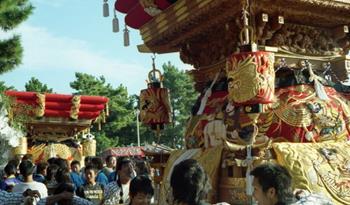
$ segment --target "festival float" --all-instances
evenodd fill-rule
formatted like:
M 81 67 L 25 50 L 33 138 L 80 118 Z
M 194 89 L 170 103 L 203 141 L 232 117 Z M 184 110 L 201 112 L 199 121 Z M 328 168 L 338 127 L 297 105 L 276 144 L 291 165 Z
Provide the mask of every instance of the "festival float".
M 350 129 L 349 88 L 344 84 L 348 79 L 350 68 L 350 59 L 348 55 L 350 48 L 350 0 L 204 0 L 200 1 L 186 0 L 169 1 L 165 0 L 116 0 L 114 6 L 113 28 L 115 32 L 118 25 L 117 11 L 125 14 L 124 45 L 129 45 L 129 27 L 139 29 L 144 44 L 137 46 L 140 52 L 157 54 L 179 52 L 182 61 L 194 67 L 189 73 L 195 81 L 194 87 L 200 94 L 194 108 L 185 133 L 186 149 L 173 151 L 168 160 L 162 178 L 162 190 L 158 204 L 165 204 L 172 167 L 183 159 L 196 158 L 204 167 L 211 179 L 212 187 L 208 200 L 213 203 L 223 201 L 233 204 L 252 204 L 252 178 L 247 174 L 255 166 L 266 161 L 274 161 L 286 167 L 293 175 L 293 188 L 307 190 L 314 193 L 321 193 L 337 204 L 350 204 L 350 152 L 349 133 Z M 104 6 L 109 7 L 106 0 Z
M 19 145 L 12 149 L 13 155 L 19 155 L 32 154 L 34 162 L 45 161 L 52 157 L 58 157 L 69 160 L 77 160 L 82 161 L 85 156 L 95 156 L 96 152 L 96 142 L 93 135 L 89 131 L 95 121 L 100 127 L 108 113 L 108 98 L 97 96 L 69 95 L 31 92 L 6 91 L 5 94 L 10 100 L 9 115 L 11 119 L 21 118 L 25 128 L 26 134 L 19 139 Z

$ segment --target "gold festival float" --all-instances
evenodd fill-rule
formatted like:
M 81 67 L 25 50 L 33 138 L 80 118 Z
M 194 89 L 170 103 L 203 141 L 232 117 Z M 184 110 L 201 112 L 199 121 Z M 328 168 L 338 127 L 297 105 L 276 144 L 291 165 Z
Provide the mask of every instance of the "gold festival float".
M 187 127 L 185 136 L 186 150 L 174 150 L 168 160 L 163 176 L 159 204 L 165 204 L 172 166 L 185 158 L 196 158 L 205 168 L 211 178 L 213 190 L 208 200 L 212 202 L 224 201 L 234 204 L 246 204 L 251 203 L 252 190 L 249 182 L 253 179 L 245 174 L 258 164 L 267 161 L 276 161 L 289 169 L 294 179 L 294 188 L 300 188 L 323 194 L 332 199 L 335 204 L 350 204 L 350 152 L 349 133 L 350 129 L 349 88 L 342 83 L 347 81 L 350 68 L 350 59 L 348 55 L 350 48 L 350 0 L 152 0 L 116 0 L 113 10 L 125 13 L 124 45 L 129 46 L 129 33 L 128 26 L 140 30 L 144 44 L 137 46 L 140 52 L 160 54 L 174 52 L 179 52 L 182 61 L 195 67 L 189 72 L 195 82 L 194 86 L 200 94 Z M 114 31 L 118 31 L 118 18 L 115 11 L 113 21 Z M 108 7 L 107 0 L 104 5 Z
M 93 122 L 98 121 L 100 124 L 104 120 L 108 112 L 108 98 L 97 96 L 90 96 L 70 95 L 28 92 L 6 91 L 5 95 L 9 97 L 11 103 L 9 111 L 11 118 L 22 118 L 26 129 L 26 135 L 20 139 L 20 145 L 13 149 L 13 154 L 17 155 L 32 154 L 34 162 L 44 161 L 52 157 L 58 157 L 69 160 L 83 160 L 83 156 L 95 156 L 96 152 L 96 142 L 93 137 L 89 132 Z

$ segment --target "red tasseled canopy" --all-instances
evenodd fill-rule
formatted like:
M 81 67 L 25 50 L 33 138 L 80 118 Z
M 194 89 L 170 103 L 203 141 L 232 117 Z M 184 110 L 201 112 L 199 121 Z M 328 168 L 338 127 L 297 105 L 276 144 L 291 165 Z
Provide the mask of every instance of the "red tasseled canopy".
M 73 95 L 53 94 L 45 94 L 45 110 L 44 117 L 59 117 L 70 118 L 70 112 L 72 105 L 72 101 Z M 79 108 L 78 119 L 87 119 L 92 120 L 96 119 L 105 108 L 109 98 L 98 96 L 80 96 L 80 104 Z M 5 94 L 16 99 L 16 103 L 29 105 L 34 106 L 38 106 L 37 97 L 35 92 L 26 92 L 10 91 L 6 91 Z
M 152 19 L 153 17 L 146 13 L 139 0 L 116 0 L 114 7 L 118 11 L 126 14 L 125 21 L 127 25 L 133 28 L 138 29 Z M 164 10 L 170 6 L 171 4 L 169 1 L 165 0 L 155 0 L 155 3 L 160 10 Z

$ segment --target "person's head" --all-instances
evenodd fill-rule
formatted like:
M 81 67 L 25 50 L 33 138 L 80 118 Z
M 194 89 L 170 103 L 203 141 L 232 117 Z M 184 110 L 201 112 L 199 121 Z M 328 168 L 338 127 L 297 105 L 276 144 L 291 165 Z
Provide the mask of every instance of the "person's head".
M 86 156 L 84 159 L 84 166 L 86 166 L 91 163 L 91 161 L 93 157 L 94 156 Z
M 84 170 L 87 183 L 89 184 L 93 184 L 95 183 L 95 179 L 97 171 L 96 168 L 92 165 L 88 165 L 84 168 L 86 169 Z
M 70 170 L 66 169 L 59 168 L 56 173 L 55 175 L 55 179 L 58 184 L 65 183 L 72 183 L 69 171 Z
M 287 202 L 292 196 L 292 190 L 291 186 L 292 182 L 292 178 L 287 169 L 277 164 L 270 163 L 266 163 L 258 166 L 251 171 L 250 175 L 254 176 L 253 184 L 254 190 L 253 196 L 257 202 L 261 205 L 273 205 L 279 202 Z
M 122 157 L 118 158 L 116 169 L 117 173 L 120 177 L 127 178 L 131 178 L 133 175 L 134 170 L 132 160 L 130 158 L 126 157 Z
M 55 188 L 54 195 L 60 194 L 64 192 L 69 192 L 74 193 L 74 185 L 71 183 L 61 183 L 61 185 L 60 183 L 56 189 Z M 62 199 L 57 202 L 58 205 L 71 205 L 73 204 L 72 199 Z
M 59 169 L 58 165 L 57 165 L 53 163 L 54 164 L 50 164 L 47 169 L 47 177 L 46 177 L 48 181 L 53 181 L 55 180 L 55 176 L 57 172 L 58 168 Z
M 146 176 L 142 175 L 140 175 L 134 178 L 133 178 L 130 184 L 129 192 L 130 200 L 130 205 L 150 205 L 151 203 L 151 198 L 153 197 L 154 193 L 154 189 L 152 185 L 152 181 Z
M 181 162 L 175 166 L 171 175 L 170 183 L 172 190 L 173 200 L 178 203 L 182 203 L 190 205 L 197 205 L 203 202 L 206 198 L 209 191 L 211 187 L 208 177 L 205 171 L 201 165 L 197 161 L 193 159 L 189 159 Z
M 20 163 L 20 160 L 17 158 L 13 158 L 15 159 L 10 159 L 12 160 L 8 161 L 8 164 L 12 164 L 15 165 L 16 168 L 18 168 Z
M 108 155 L 105 160 L 106 162 L 107 167 L 111 168 L 115 168 L 116 164 L 117 160 L 116 162 L 116 157 L 112 155 Z
M 103 160 L 99 157 L 94 157 L 93 159 L 92 157 L 91 164 L 98 170 L 99 170 L 103 169 L 104 165 L 103 164 Z
M 65 169 L 69 169 L 69 162 L 65 159 L 60 158 L 56 158 L 54 162 L 54 164 L 58 165 L 60 167 L 58 168 Z
M 21 162 L 19 166 L 20 174 L 25 178 L 32 176 L 34 169 L 34 165 L 31 161 L 27 160 L 25 160 Z
M 139 175 L 149 175 L 151 171 L 150 168 L 151 170 L 150 166 L 147 161 L 142 160 L 138 160 L 137 162 L 136 160 L 135 170 L 138 176 Z
M 26 161 L 27 160 L 32 162 L 33 160 L 33 155 L 31 154 L 25 154 L 22 159 L 22 161 Z
M 36 173 L 38 174 L 42 174 L 40 175 L 46 176 L 47 174 L 48 163 L 44 162 L 41 162 L 37 164 L 37 165 Z
M 80 162 L 76 160 L 75 160 L 71 162 L 70 167 L 72 172 L 74 172 L 79 173 L 80 169 Z
M 47 161 L 49 165 L 54 164 L 56 159 L 55 157 L 51 157 L 53 158 L 49 158 Z
M 15 164 L 9 163 L 5 166 L 4 170 L 6 174 L 7 177 L 11 176 L 16 174 L 17 169 Z

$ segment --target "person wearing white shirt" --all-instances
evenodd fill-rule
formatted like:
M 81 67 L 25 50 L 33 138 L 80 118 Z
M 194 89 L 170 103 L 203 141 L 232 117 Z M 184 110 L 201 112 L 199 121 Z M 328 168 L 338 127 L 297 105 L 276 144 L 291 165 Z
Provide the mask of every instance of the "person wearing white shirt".
M 23 177 L 24 182 L 19 184 L 15 185 L 12 191 L 15 193 L 22 193 L 28 189 L 35 190 L 36 190 L 39 192 L 41 197 L 44 198 L 48 196 L 48 191 L 46 186 L 42 183 L 34 181 L 33 178 L 34 164 L 28 160 L 24 160 L 26 161 L 22 161 L 19 166 L 20 173 Z

